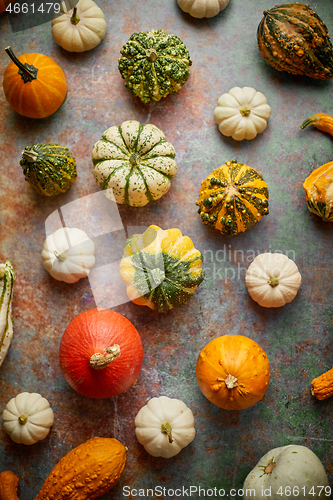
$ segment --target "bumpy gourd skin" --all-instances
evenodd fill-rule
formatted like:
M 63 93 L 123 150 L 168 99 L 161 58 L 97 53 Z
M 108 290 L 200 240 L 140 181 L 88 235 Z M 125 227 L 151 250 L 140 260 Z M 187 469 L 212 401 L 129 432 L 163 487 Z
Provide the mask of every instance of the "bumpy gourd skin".
M 51 196 L 66 192 L 73 183 L 77 176 L 75 159 L 68 149 L 68 148 L 54 144 L 46 143 L 37 143 L 31 146 L 27 146 L 22 153 L 23 157 L 20 162 L 26 179 L 33 187 L 38 192 L 46 196 Z
M 138 96 L 145 104 L 152 100 L 158 101 L 163 97 L 178 91 L 187 80 L 190 74 L 189 67 L 192 63 L 187 49 L 183 42 L 176 36 L 167 34 L 164 30 L 153 30 L 149 32 L 133 33 L 121 50 L 121 56 L 118 63 L 118 68 L 123 78 L 126 80 L 125 85 L 133 94 Z
M 323 400 L 332 396 L 333 396 L 333 368 L 318 377 L 312 380 L 311 385 L 311 391 L 312 395 L 316 397 L 319 400 Z
M 232 236 L 244 231 L 252 227 L 265 215 L 269 214 L 268 205 L 268 192 L 267 185 L 260 174 L 254 169 L 244 164 L 237 163 L 236 159 L 230 161 L 226 161 L 225 165 L 219 167 L 209 174 L 207 178 L 201 183 L 201 188 L 199 192 L 199 199 L 195 202 L 199 206 L 198 213 L 200 214 L 203 224 L 208 224 L 223 233 Z
M 259 51 L 269 65 L 280 71 L 286 71 L 293 74 L 305 75 L 318 79 L 328 79 L 333 78 L 333 49 L 326 25 L 314 11 L 308 6 L 297 2 L 293 4 L 284 4 L 264 11 L 264 17 L 258 26 L 257 35 Z

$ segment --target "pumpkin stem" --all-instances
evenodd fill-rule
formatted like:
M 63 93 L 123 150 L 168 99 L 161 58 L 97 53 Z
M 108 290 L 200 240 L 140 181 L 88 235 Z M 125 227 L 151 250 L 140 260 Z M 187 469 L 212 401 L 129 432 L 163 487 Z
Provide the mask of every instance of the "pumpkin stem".
M 24 82 L 25 83 L 30 82 L 35 79 L 37 79 L 37 75 L 38 69 L 33 66 L 26 63 L 23 64 L 15 55 L 13 51 L 10 46 L 9 46 L 4 49 L 14 63 L 19 69 L 18 73 L 21 77 L 21 78 Z
M 246 117 L 250 115 L 251 111 L 251 109 L 246 106 L 244 106 L 244 107 L 240 109 L 240 112 L 243 117 Z
M 278 286 L 279 282 L 277 278 L 270 278 L 267 283 L 272 287 L 274 288 L 274 287 Z
M 230 374 L 229 373 L 224 381 L 228 389 L 230 389 L 234 388 L 238 386 L 238 382 L 237 378 L 233 376 Z
M 28 162 L 33 162 L 37 161 L 38 157 L 39 156 L 37 152 L 33 151 L 24 150 L 23 152 L 22 150 L 22 156 L 27 159 Z
M 77 14 L 77 6 L 75 6 L 73 10 L 73 13 L 71 19 L 70 18 L 71 24 L 75 25 L 79 23 L 80 21 L 80 19 Z
M 132 153 L 129 159 L 130 163 L 133 167 L 138 166 L 139 166 L 141 159 L 140 155 L 136 153 Z
M 54 254 L 56 257 L 60 262 L 64 262 L 65 261 L 67 257 L 65 253 L 66 252 L 64 252 L 60 254 L 58 253 L 60 252 L 54 251 Z
M 167 422 L 163 424 L 161 424 L 161 432 L 167 434 L 169 441 L 169 443 L 172 443 L 174 440 L 172 436 L 172 429 L 171 425 Z
M 151 62 L 155 62 L 158 57 L 158 55 L 155 49 L 151 48 L 150 48 L 146 50 L 146 58 Z
M 28 419 L 28 417 L 24 414 L 22 414 L 22 415 L 18 417 L 18 420 L 21 425 L 23 425 L 27 423 Z
M 311 124 L 316 125 L 318 122 L 317 116 L 315 115 L 313 115 L 313 116 L 303 121 L 303 122 L 300 127 L 302 129 L 303 129 L 309 125 Z
M 117 344 L 108 347 L 103 350 L 103 353 L 96 353 L 91 356 L 90 361 L 90 366 L 95 369 L 101 369 L 105 367 L 117 358 L 121 351 L 120 350 L 120 346 Z
M 277 464 L 274 461 L 273 463 L 273 459 L 270 459 L 268 463 L 264 470 L 264 473 L 267 474 L 271 473 L 273 471 Z

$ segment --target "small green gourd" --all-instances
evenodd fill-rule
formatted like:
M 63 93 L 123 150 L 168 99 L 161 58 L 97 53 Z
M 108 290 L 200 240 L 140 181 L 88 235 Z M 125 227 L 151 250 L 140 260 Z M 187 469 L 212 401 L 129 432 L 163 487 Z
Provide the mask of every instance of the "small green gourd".
M 121 56 L 118 62 L 118 68 L 122 76 L 125 80 L 125 85 L 132 93 L 140 98 L 142 102 L 147 103 L 151 101 L 159 101 L 161 98 L 178 91 L 187 80 L 190 74 L 189 68 L 192 64 L 187 48 L 184 44 L 177 36 L 167 34 L 163 29 L 146 32 L 133 33 L 121 50 Z
M 0 367 L 3 362 L 9 348 L 13 334 L 12 306 L 13 290 L 15 275 L 11 262 L 8 260 L 4 263 L 0 263 Z
M 22 158 L 20 162 L 26 179 L 37 192 L 46 196 L 52 196 L 64 193 L 70 188 L 77 176 L 75 159 L 67 147 L 61 146 L 56 144 L 44 143 L 37 143 L 31 146 L 27 146 L 22 153 Z

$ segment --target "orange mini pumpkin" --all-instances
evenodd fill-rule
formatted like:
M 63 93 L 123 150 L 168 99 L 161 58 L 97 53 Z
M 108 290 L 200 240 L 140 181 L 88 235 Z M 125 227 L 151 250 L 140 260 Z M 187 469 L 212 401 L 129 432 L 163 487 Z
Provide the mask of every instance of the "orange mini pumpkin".
M 51 115 L 60 107 L 66 97 L 67 89 L 67 84 L 65 75 L 62 69 L 54 60 L 47 56 L 42 54 L 34 53 L 25 54 L 17 58 L 10 47 L 6 47 L 6 51 L 12 61 L 7 67 L 4 74 L 3 85 L 5 96 L 9 104 L 17 113 L 30 118 L 43 118 Z
M 261 347 L 254 341 L 245 336 L 237 335 L 225 335 L 214 339 L 206 345 L 200 353 L 197 361 L 196 370 L 197 381 L 201 391 L 209 401 L 219 407 L 229 410 L 240 410 L 250 407 L 262 399 L 268 387 L 270 376 L 270 365 L 267 356 Z

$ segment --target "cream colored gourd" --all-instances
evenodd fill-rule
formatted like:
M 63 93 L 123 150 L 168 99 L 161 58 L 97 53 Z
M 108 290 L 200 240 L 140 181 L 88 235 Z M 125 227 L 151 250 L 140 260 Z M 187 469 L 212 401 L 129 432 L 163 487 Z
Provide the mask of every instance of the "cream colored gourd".
M 80 279 L 88 276 L 90 269 L 94 266 L 95 262 L 94 251 L 95 253 L 95 244 L 84 231 L 76 228 L 60 228 L 46 238 L 43 249 L 41 254 L 44 267 L 51 275 L 55 279 L 68 283 L 72 283 L 76 282 Z
M 289 498 L 301 498 L 304 500 L 312 500 L 318 498 L 329 498 L 330 496 L 328 479 L 324 468 L 318 457 L 308 447 L 297 445 L 288 445 L 271 450 L 262 457 L 246 478 L 243 486 L 244 494 L 243 498 L 248 498 L 278 500 Z
M 261 93 L 250 87 L 233 87 L 228 93 L 224 93 L 217 101 L 217 106 L 214 111 L 214 120 L 219 126 L 219 130 L 224 136 L 231 137 L 239 142 L 244 139 L 251 140 L 266 129 L 268 120 L 271 114 L 271 109 L 267 102 L 266 97 Z
M 263 307 L 280 307 L 290 302 L 294 299 L 301 284 L 301 276 L 295 263 L 284 254 L 267 252 L 258 255 L 250 265 L 246 273 L 245 282 L 249 293 L 253 300 Z
M 37 393 L 32 393 L 24 392 L 19 394 L 8 402 L 2 416 L 4 429 L 14 442 L 20 444 L 31 445 L 45 438 L 49 433 L 54 421 L 54 414 L 47 400 Z
M 182 401 L 164 396 L 151 398 L 145 406 L 141 408 L 135 418 L 135 432 L 138 440 L 144 447 L 149 454 L 156 457 L 170 458 L 176 455 L 185 447 L 192 442 L 195 436 L 194 419 L 192 412 Z
M 154 125 L 150 124 L 143 125 L 134 119 L 123 122 L 120 126 L 113 126 L 106 130 L 99 141 L 93 146 L 92 157 L 94 165 L 94 174 L 97 184 L 104 190 L 106 196 L 120 204 L 126 204 L 137 207 L 146 205 L 151 201 L 161 198 L 171 187 L 171 180 L 176 174 L 177 166 L 174 159 L 175 151 L 171 143 L 166 141 L 164 133 Z
M 195 18 L 210 18 L 215 16 L 221 11 L 225 9 L 229 3 L 229 0 L 177 0 L 179 6 L 182 10 L 190 15 Z
M 9 260 L 4 263 L 0 263 L 0 367 L 3 362 L 8 351 L 13 335 L 12 303 L 13 295 L 13 289 L 15 278 L 14 270 Z
M 56 15 L 52 22 L 52 34 L 55 41 L 58 44 L 64 49 L 70 52 L 83 52 L 94 48 L 99 44 L 106 34 L 106 23 L 104 14 L 94 1 L 90 0 L 67 0 L 61 3 L 61 15 Z M 67 5 L 70 5 L 70 10 L 67 10 Z

